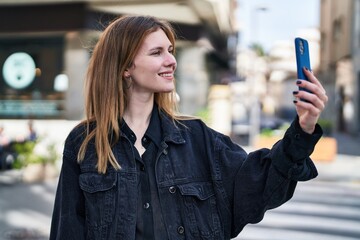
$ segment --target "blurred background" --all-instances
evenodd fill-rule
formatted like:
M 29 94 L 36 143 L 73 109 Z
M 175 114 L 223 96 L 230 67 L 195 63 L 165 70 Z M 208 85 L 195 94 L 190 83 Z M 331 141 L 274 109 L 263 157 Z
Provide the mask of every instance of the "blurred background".
M 200 116 L 212 128 L 231 136 L 233 140 L 249 151 L 261 147 L 269 147 L 280 138 L 296 114 L 294 109 L 292 91 L 296 90 L 296 70 L 294 37 L 302 37 L 309 41 L 311 68 L 327 90 L 329 102 L 319 121 L 324 130 L 324 134 L 312 156 L 319 170 L 319 177 L 314 181 L 300 185 L 294 197 L 288 204 L 266 214 L 261 224 L 247 226 L 237 239 L 338 239 L 360 239 L 360 174 L 357 170 L 360 164 L 360 0 L 271 0 L 105 0 L 0 0 L 0 239 L 47 239 L 64 141 L 68 133 L 83 117 L 83 82 L 91 50 L 106 25 L 116 17 L 127 14 L 146 14 L 169 20 L 177 31 L 176 56 L 178 63 L 176 82 L 181 113 Z

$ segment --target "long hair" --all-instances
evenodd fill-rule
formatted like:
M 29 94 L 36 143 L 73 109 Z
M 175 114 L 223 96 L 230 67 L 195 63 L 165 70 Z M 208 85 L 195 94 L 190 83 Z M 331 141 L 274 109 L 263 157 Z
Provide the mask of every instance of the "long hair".
M 138 51 L 147 36 L 151 33 L 161 29 L 164 31 L 175 49 L 175 33 L 170 23 L 150 16 L 124 16 L 115 20 L 104 30 L 95 46 L 87 71 L 85 89 L 85 110 L 86 118 L 83 122 L 87 127 L 86 136 L 80 147 L 78 154 L 78 161 L 80 162 L 84 160 L 87 147 L 92 139 L 94 139 L 97 156 L 97 169 L 99 173 L 106 173 L 109 163 L 117 170 L 121 168 L 112 151 L 112 146 L 119 140 L 120 134 L 120 124 L 129 99 L 128 84 L 123 76 L 125 70 L 131 66 Z M 166 93 L 155 93 L 154 100 L 160 109 L 174 120 L 181 118 L 176 116 L 177 108 L 174 89 L 174 91 Z

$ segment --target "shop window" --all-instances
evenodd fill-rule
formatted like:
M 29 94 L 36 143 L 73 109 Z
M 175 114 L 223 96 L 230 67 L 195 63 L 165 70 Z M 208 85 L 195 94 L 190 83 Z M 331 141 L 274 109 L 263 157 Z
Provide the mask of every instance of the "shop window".
M 62 118 L 64 110 L 64 100 L 68 82 L 65 75 L 63 75 L 63 37 L 55 37 L 47 38 L 28 38 L 0 39 L 0 65 L 1 69 L 0 80 L 0 118 L 35 118 L 39 119 L 44 118 Z

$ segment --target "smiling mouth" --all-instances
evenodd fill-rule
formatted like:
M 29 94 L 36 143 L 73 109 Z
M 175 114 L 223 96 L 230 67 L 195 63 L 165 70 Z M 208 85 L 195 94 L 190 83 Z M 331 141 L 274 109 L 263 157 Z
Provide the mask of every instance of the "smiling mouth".
M 164 77 L 173 77 L 173 74 L 171 73 L 161 73 L 163 74 L 159 74 L 159 76 Z

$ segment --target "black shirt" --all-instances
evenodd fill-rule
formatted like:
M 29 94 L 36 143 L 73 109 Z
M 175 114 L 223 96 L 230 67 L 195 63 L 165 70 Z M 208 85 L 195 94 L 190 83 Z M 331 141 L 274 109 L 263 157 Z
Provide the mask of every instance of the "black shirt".
M 135 157 L 139 179 L 138 192 L 138 205 L 137 210 L 136 233 L 136 240 L 155 239 L 167 239 L 167 235 L 162 217 L 156 180 L 155 173 L 155 160 L 158 153 L 162 134 L 161 124 L 158 109 L 156 105 L 154 105 L 149 125 L 141 141 L 143 146 L 146 150 L 141 157 L 139 153 L 134 146 Z M 135 145 L 136 138 L 134 133 L 125 123 L 122 127 L 122 130 Z

